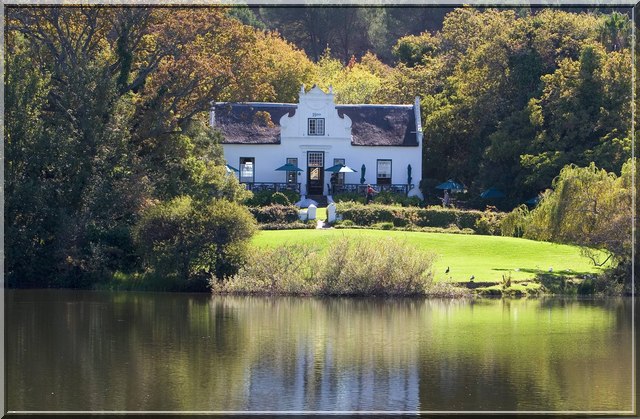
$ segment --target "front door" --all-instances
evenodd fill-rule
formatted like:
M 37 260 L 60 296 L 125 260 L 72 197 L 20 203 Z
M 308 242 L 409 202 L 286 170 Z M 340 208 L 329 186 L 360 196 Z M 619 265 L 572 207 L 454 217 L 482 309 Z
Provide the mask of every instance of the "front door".
M 324 190 L 324 152 L 309 151 L 307 154 L 307 193 L 310 195 L 322 195 Z

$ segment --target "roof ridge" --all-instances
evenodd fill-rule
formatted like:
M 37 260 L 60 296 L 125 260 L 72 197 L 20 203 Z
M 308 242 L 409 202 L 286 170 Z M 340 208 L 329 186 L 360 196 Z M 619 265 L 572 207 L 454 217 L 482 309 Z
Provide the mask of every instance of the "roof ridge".
M 223 102 L 214 102 L 213 105 L 254 105 L 277 106 L 297 106 L 300 104 L 294 103 L 265 102 L 242 102 L 227 101 Z M 412 104 L 335 104 L 335 107 L 395 107 L 408 108 L 412 108 L 415 106 Z
M 414 104 L 337 104 L 334 106 L 339 107 L 390 107 L 413 108 Z
M 215 102 L 212 104 L 217 105 L 224 105 L 228 104 L 233 105 L 253 105 L 282 106 L 298 106 L 298 104 L 291 103 L 287 103 L 265 102 L 234 102 L 228 101 L 226 102 Z

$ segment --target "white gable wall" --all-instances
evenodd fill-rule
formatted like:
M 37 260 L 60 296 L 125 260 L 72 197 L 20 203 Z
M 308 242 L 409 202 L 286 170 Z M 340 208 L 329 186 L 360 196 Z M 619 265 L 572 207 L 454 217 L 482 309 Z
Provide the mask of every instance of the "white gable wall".
M 335 108 L 334 95 L 330 92 L 326 94 L 315 86 L 309 93 L 300 93 L 300 102 L 293 117 L 286 114 L 280 119 L 281 133 L 281 144 L 223 144 L 225 159 L 232 166 L 239 168 L 240 157 L 253 157 L 255 161 L 255 182 L 286 182 L 286 172 L 274 170 L 286 163 L 287 158 L 298 158 L 298 167 L 304 170 L 298 176 L 298 181 L 301 185 L 302 196 L 306 194 L 307 170 L 307 151 L 324 152 L 324 169 L 333 166 L 335 158 L 344 159 L 346 165 L 359 172 L 344 174 L 344 183 L 360 184 L 361 166 L 366 165 L 365 183 L 375 184 L 377 173 L 377 159 L 392 159 L 392 184 L 407 184 L 407 165 L 412 165 L 412 183 L 416 186 L 409 195 L 421 195 L 417 187 L 422 174 L 422 135 L 420 131 L 419 101 L 416 114 L 419 147 L 387 146 L 351 146 L 351 119 L 345 115 L 342 119 Z M 325 136 L 308 135 L 308 118 L 325 118 Z M 324 195 L 328 194 L 331 173 L 324 171 Z

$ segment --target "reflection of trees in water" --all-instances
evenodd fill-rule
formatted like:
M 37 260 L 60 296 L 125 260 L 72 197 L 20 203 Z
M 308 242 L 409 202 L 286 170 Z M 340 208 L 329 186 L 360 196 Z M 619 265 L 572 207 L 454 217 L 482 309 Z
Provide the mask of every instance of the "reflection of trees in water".
M 630 409 L 631 361 L 630 305 L 628 300 L 606 300 L 584 302 L 574 299 L 554 302 L 541 300 L 499 300 L 455 314 L 456 328 L 433 327 L 442 333 L 434 335 L 428 350 L 420 348 L 421 405 L 433 410 L 577 410 L 581 411 Z M 620 327 L 620 317 L 626 317 L 627 328 Z M 434 319 L 441 326 L 440 320 Z
M 596 302 L 537 300 L 463 300 L 311 298 L 280 297 L 276 298 L 135 293 L 29 292 L 11 292 L 7 319 L 9 408 L 33 409 L 222 410 L 359 410 L 382 409 L 412 410 L 527 409 L 620 409 L 630 402 L 631 319 L 629 302 L 623 299 Z

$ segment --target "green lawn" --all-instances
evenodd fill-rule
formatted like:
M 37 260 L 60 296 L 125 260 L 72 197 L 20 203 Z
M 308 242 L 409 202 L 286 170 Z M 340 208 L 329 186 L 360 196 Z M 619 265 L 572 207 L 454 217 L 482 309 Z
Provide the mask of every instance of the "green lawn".
M 327 217 L 327 208 L 325 207 L 321 207 L 323 208 L 317 208 L 316 215 L 316 220 L 320 220 L 325 221 Z
M 536 273 L 547 273 L 551 267 L 555 275 L 563 274 L 572 275 L 598 272 L 599 268 L 595 267 L 588 258 L 582 256 L 578 247 L 506 237 L 393 231 L 328 229 L 326 230 L 305 230 L 261 231 L 253 238 L 253 243 L 258 246 L 278 246 L 288 243 L 315 242 L 325 245 L 342 237 L 361 237 L 363 241 L 383 237 L 394 237 L 436 254 L 435 273 L 436 280 L 467 281 L 473 274 L 476 282 L 493 282 L 501 280 L 502 274 L 511 273 L 512 280 L 532 279 Z M 447 267 L 451 268 L 449 274 L 444 274 Z
M 317 208 L 316 213 L 316 220 L 320 220 L 325 221 L 327 217 L 327 211 L 326 207 L 321 207 L 323 208 Z

